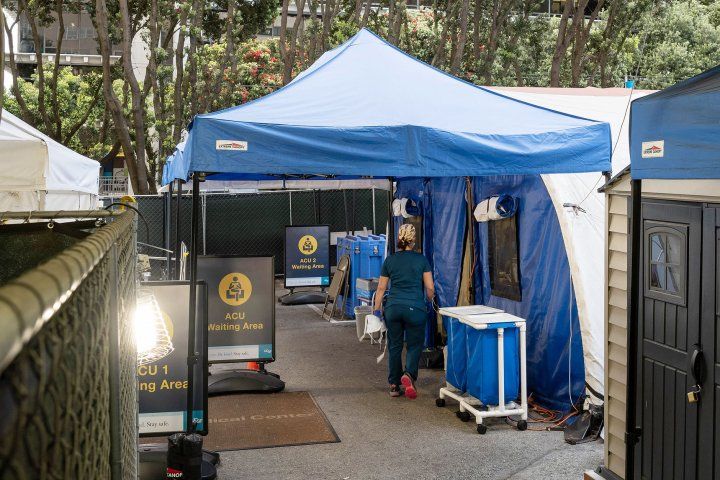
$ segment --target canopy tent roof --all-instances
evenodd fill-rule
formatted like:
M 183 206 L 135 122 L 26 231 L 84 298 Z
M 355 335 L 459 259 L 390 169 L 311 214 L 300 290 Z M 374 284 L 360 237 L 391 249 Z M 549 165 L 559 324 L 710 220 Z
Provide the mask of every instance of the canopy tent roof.
M 0 178 L 0 190 L 9 191 L 31 191 L 40 190 L 54 192 L 77 192 L 98 195 L 99 163 L 76 152 L 57 142 L 4 109 L 0 123 L 0 147 L 3 151 L 2 160 L 3 174 Z
M 718 140 L 720 136 L 720 65 L 703 73 L 649 96 L 632 102 L 630 120 L 630 144 L 632 164 L 631 173 L 633 178 L 683 179 L 720 178 L 720 155 L 718 151 Z
M 287 86 L 267 96 L 241 106 L 194 117 L 184 155 L 172 161 L 172 171 L 165 179 L 179 178 L 185 180 L 194 172 L 351 175 L 385 177 L 560 173 L 610 170 L 611 151 L 609 124 L 561 113 L 513 99 L 455 78 L 404 53 L 364 28 L 346 43 L 325 54 Z

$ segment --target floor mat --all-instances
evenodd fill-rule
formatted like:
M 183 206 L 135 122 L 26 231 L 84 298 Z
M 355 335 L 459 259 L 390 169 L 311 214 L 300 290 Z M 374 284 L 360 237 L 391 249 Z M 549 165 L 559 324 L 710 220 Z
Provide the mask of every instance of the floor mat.
M 339 438 L 323 412 L 308 392 L 283 392 L 272 394 L 238 394 L 209 397 L 209 432 L 203 442 L 203 448 L 210 450 L 223 451 L 338 442 Z

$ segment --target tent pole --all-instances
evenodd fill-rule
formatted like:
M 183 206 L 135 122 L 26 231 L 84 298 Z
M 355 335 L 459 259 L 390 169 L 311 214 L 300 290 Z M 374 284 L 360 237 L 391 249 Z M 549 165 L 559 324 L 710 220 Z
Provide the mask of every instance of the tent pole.
M 173 182 L 168 184 L 168 190 L 165 194 L 164 203 L 164 233 L 163 237 L 164 243 L 164 247 L 166 250 L 166 271 L 165 280 L 172 280 L 171 269 L 172 261 L 171 242 L 172 212 Z
M 186 431 L 194 434 L 196 425 L 193 420 L 194 382 L 194 372 L 198 357 L 195 340 L 196 328 L 197 290 L 197 261 L 199 245 L 199 212 L 200 202 L 199 189 L 200 173 L 194 172 L 192 180 L 191 238 L 190 258 L 189 311 L 188 357 L 188 387 L 187 392 Z
M 180 264 L 181 260 L 180 243 L 181 243 L 180 236 L 181 212 L 182 188 L 181 180 L 176 180 L 176 207 L 175 230 L 175 249 L 174 247 L 175 254 L 174 277 L 178 281 L 180 278 Z
M 474 268 L 476 264 L 475 251 L 475 240 L 473 218 L 473 198 L 472 181 L 471 177 L 466 177 L 466 199 L 467 211 L 466 215 L 467 221 L 466 225 L 468 238 L 467 246 L 470 248 L 470 262 L 471 268 L 469 273 L 468 290 L 469 288 L 468 297 L 469 303 L 474 306 L 475 302 L 474 273 Z
M 625 464 L 626 480 L 633 480 L 635 476 L 635 456 L 636 444 L 640 441 L 641 430 L 636 424 L 637 372 L 639 309 L 642 284 L 640 275 L 642 252 L 642 180 L 632 180 L 631 185 L 630 266 L 630 297 L 629 314 L 627 320 L 627 392 L 625 445 L 626 443 Z
M 394 241 L 394 222 L 392 206 L 393 196 L 393 191 L 394 177 L 388 177 L 389 184 L 388 195 L 388 217 L 386 237 L 387 239 L 387 247 L 388 255 L 394 252 L 395 248 Z

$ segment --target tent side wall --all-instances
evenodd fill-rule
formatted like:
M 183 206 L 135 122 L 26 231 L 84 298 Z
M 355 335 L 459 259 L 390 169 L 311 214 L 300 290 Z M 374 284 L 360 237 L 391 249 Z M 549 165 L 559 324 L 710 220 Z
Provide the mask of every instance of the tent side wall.
M 604 464 L 613 473 L 621 478 L 625 479 L 625 449 L 624 436 L 626 428 L 625 422 L 627 382 L 627 319 L 629 266 L 627 257 L 629 224 L 628 211 L 630 196 L 630 177 L 626 174 L 606 189 L 606 263 L 605 308 L 605 390 L 606 394 L 605 413 L 606 431 Z M 720 202 L 720 180 L 643 180 L 643 198 L 699 202 Z
M 584 392 L 586 375 L 583 354 L 583 344 L 579 322 L 577 299 L 571 279 L 570 264 L 555 207 L 542 179 L 538 175 L 477 177 L 473 179 L 474 204 L 496 194 L 509 194 L 519 200 L 517 221 L 521 300 L 517 301 L 492 295 L 490 280 L 488 223 L 476 223 L 477 268 L 475 274 L 476 302 L 502 309 L 510 313 L 527 319 L 528 333 L 527 360 L 528 390 L 540 404 L 557 410 L 568 411 Z

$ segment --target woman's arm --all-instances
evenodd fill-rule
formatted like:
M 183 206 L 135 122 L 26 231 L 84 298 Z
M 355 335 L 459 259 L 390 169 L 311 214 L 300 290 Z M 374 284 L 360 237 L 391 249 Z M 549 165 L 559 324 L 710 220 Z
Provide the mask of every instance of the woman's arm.
M 431 301 L 435 296 L 435 291 L 434 284 L 432 276 L 432 273 L 428 271 L 423 273 L 423 282 L 427 297 L 427 299 Z
M 384 276 L 379 277 L 378 287 L 375 294 L 375 300 L 373 310 L 376 311 L 382 310 L 382 300 L 387 289 L 389 278 Z

